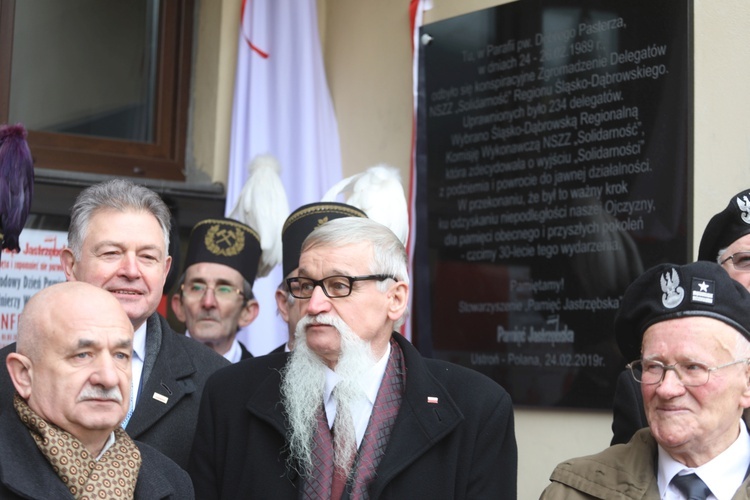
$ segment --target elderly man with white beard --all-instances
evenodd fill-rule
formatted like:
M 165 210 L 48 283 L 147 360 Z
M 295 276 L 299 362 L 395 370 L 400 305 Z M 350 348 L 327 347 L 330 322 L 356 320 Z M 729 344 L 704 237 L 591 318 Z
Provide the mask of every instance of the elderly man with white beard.
M 340 218 L 326 223 L 313 231 L 303 244 L 297 274 L 286 281 L 300 315 L 293 352 L 273 354 L 233 365 L 214 373 L 204 391 L 189 467 L 198 498 L 452 498 L 516 498 L 517 453 L 511 400 L 505 391 L 493 381 L 477 372 L 442 361 L 423 358 L 409 342 L 393 330 L 404 321 L 410 291 L 405 249 L 393 232 L 369 218 Z

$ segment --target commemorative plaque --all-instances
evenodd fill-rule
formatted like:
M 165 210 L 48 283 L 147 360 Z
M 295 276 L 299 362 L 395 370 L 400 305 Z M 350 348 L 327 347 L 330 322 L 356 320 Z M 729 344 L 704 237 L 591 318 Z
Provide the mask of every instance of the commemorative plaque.
M 687 263 L 689 254 L 691 84 L 689 6 L 687 1 L 520 1 L 426 25 L 421 29 L 417 172 L 418 182 L 418 218 L 415 260 L 415 342 L 424 353 L 473 368 L 500 382 L 519 405 L 610 408 L 617 374 L 626 366 L 614 340 L 612 322 L 626 286 L 645 269 L 661 262 Z

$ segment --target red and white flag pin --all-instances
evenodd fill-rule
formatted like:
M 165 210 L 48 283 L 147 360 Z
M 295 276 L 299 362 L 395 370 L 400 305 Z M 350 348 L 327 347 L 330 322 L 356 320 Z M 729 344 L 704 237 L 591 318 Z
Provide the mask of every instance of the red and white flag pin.
M 430 396 L 428 396 L 427 399 L 427 403 L 432 404 L 438 404 L 438 397 Z

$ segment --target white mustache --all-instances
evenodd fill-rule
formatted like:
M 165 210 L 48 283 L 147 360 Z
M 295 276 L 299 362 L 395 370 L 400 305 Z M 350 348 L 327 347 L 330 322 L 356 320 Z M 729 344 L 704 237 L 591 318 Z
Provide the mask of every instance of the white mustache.
M 336 317 L 329 314 L 322 313 L 314 316 L 309 315 L 305 315 L 298 323 L 298 327 L 303 329 L 311 324 L 316 324 L 332 326 L 338 328 L 340 319 Z
M 89 400 L 110 400 L 118 403 L 122 403 L 122 395 L 120 390 L 117 386 L 107 389 L 95 386 L 88 385 L 82 390 L 77 399 L 77 402 L 81 402 Z

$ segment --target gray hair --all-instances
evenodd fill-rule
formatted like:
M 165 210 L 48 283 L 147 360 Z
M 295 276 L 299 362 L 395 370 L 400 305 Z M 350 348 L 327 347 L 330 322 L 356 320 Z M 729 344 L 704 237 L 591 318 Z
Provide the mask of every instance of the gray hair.
M 719 250 L 717 255 L 716 257 L 716 261 L 718 264 L 722 264 L 722 257 L 728 248 L 729 247 L 724 247 Z
M 400 281 L 408 285 L 409 281 L 406 250 L 401 242 L 392 231 L 385 226 L 370 219 L 355 217 L 346 217 L 329 221 L 311 232 L 302 244 L 302 252 L 317 246 L 334 247 L 370 242 L 373 254 L 370 270 L 371 274 L 382 274 L 396 277 Z M 382 290 L 387 289 L 387 284 L 383 284 Z
M 151 213 L 156 219 L 162 229 L 166 251 L 169 251 L 169 244 L 171 223 L 170 219 L 171 215 L 170 210 L 157 193 L 145 187 L 124 179 L 114 179 L 90 186 L 79 194 L 71 210 L 71 220 L 68 233 L 68 245 L 76 259 L 80 259 L 81 255 L 83 242 L 87 234 L 91 218 L 98 210 L 111 209 L 121 212 L 132 211 L 143 211 Z
M 395 234 L 385 226 L 368 218 L 350 217 L 344 217 L 327 222 L 312 231 L 303 242 L 301 252 L 318 246 L 331 247 L 343 246 L 368 242 L 372 250 L 372 261 L 368 269 L 371 274 L 381 274 L 395 277 L 400 282 L 409 285 L 409 277 L 407 269 L 407 254 L 404 246 Z M 381 292 L 387 290 L 389 285 L 388 281 L 377 282 L 377 287 Z M 401 318 L 395 322 L 395 327 L 400 327 L 406 320 L 408 309 Z

